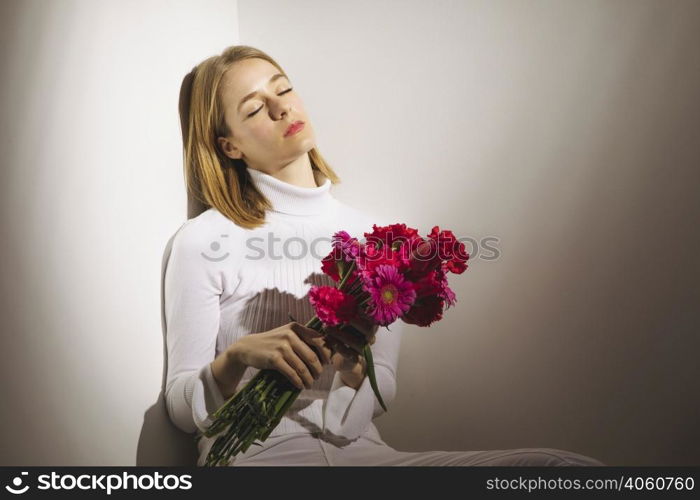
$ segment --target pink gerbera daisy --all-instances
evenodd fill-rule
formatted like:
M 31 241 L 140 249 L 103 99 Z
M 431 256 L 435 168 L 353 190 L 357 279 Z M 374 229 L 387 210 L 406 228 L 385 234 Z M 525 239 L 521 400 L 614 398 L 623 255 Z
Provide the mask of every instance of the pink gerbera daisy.
M 371 299 L 368 303 L 368 309 L 367 314 L 372 317 L 377 324 L 385 326 L 390 324 L 409 310 L 416 298 L 416 293 L 411 282 L 404 279 L 403 275 L 392 265 L 379 265 L 365 283 L 365 288 L 370 294 Z

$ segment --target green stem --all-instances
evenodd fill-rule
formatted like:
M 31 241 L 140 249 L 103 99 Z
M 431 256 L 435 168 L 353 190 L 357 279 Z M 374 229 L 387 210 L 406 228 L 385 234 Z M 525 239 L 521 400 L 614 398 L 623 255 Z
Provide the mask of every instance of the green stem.
M 342 289 L 349 276 L 351 275 L 356 266 L 356 262 L 354 259 L 342 278 L 337 288 Z
M 376 379 L 376 375 L 374 370 L 374 366 L 372 353 L 369 345 L 365 345 L 364 350 L 364 355 L 366 360 L 367 366 L 367 375 L 370 379 L 370 383 L 373 390 L 381 406 L 386 413 L 388 411 L 379 391 L 378 385 Z

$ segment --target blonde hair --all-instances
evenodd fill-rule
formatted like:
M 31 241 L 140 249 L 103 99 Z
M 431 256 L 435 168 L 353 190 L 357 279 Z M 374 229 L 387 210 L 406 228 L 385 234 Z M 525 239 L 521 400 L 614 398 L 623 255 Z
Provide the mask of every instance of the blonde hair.
M 230 158 L 222 152 L 217 142 L 217 137 L 230 135 L 231 131 L 224 119 L 224 109 L 219 89 L 224 73 L 237 61 L 252 58 L 264 59 L 276 67 L 282 74 L 287 75 L 277 62 L 261 50 L 245 45 L 229 46 L 219 55 L 210 57 L 195 66 L 184 78 L 181 85 L 179 99 L 179 110 L 183 144 L 183 155 L 185 179 L 189 202 L 188 217 L 194 217 L 212 206 L 240 227 L 251 229 L 264 225 L 266 210 L 272 208 L 270 201 L 256 188 L 243 160 Z M 340 179 L 315 147 L 308 152 L 315 178 L 329 178 L 333 184 L 339 183 Z

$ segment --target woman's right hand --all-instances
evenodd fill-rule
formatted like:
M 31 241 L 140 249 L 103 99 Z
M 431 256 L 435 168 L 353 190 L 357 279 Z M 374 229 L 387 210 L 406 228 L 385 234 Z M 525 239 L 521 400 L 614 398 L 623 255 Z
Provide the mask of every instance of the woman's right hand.
M 331 351 L 325 344 L 323 334 L 296 322 L 291 322 L 274 329 L 264 332 L 246 335 L 230 346 L 231 352 L 237 363 L 261 369 L 273 369 L 277 370 L 287 377 L 293 384 L 301 390 L 310 388 L 314 381 L 321 375 L 323 368 L 317 352 L 320 352 L 324 363 L 329 365 L 331 361 Z

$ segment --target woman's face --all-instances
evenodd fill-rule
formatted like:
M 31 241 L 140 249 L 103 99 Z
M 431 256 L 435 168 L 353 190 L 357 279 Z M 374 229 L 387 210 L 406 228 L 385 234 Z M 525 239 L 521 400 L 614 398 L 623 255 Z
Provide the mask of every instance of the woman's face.
M 236 62 L 223 76 L 221 92 L 226 121 L 232 133 L 228 136 L 217 139 L 222 150 L 230 158 L 243 159 L 248 167 L 264 171 L 275 170 L 287 165 L 312 149 L 315 145 L 315 135 L 301 99 L 287 78 L 281 75 L 276 67 L 264 59 L 253 58 Z M 292 135 L 285 135 L 289 127 L 296 121 L 304 122 L 303 128 Z

